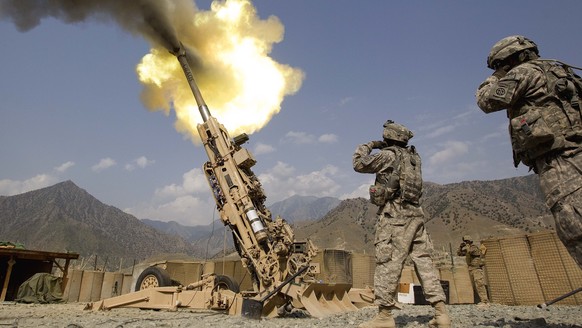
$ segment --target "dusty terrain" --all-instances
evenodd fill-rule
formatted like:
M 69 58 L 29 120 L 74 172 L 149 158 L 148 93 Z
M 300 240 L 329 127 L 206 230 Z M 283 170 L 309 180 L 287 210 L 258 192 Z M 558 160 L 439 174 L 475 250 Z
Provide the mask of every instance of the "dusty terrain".
M 109 311 L 91 311 L 83 310 L 84 304 L 78 303 L 41 305 L 6 302 L 0 305 L 0 327 L 54 327 L 69 328 L 92 327 L 113 327 L 118 328 L 141 327 L 264 327 L 291 328 L 354 327 L 374 316 L 377 310 L 373 307 L 363 308 L 356 312 L 345 313 L 321 319 L 314 318 L 298 313 L 291 317 L 255 320 L 213 312 L 206 312 L 183 310 L 177 312 L 157 311 L 122 308 L 113 309 Z M 455 327 L 478 327 L 533 328 L 540 327 L 561 328 L 582 327 L 582 306 L 550 306 L 543 310 L 533 306 L 515 306 L 493 305 L 486 307 L 480 307 L 473 305 L 451 305 L 449 309 L 453 317 Z M 424 305 L 405 305 L 402 311 L 395 312 L 397 327 L 426 327 L 432 315 L 432 307 Z

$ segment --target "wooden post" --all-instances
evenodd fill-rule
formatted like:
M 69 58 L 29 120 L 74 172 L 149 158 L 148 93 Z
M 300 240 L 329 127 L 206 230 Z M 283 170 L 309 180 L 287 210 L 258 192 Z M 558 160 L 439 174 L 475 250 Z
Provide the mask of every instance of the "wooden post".
M 65 289 L 68 282 L 68 270 L 70 262 L 70 259 L 67 258 L 65 261 L 65 265 L 63 269 L 61 270 L 62 272 L 61 291 L 62 289 L 63 293 Z
M 4 302 L 7 292 L 7 291 L 9 284 L 10 279 L 13 266 L 16 262 L 13 256 L 11 256 L 9 261 L 8 262 L 8 267 L 6 272 L 6 276 L 4 282 L 1 295 L 0 296 L 0 302 Z

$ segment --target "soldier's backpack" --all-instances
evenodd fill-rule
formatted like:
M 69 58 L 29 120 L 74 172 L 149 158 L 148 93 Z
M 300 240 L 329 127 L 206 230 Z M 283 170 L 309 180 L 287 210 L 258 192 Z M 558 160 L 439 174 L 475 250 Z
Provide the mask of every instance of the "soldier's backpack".
M 390 168 L 382 172 L 376 173 L 375 184 L 369 187 L 370 198 L 371 202 L 378 206 L 384 206 L 388 201 L 398 197 L 405 201 L 418 205 L 422 194 L 422 182 L 421 159 L 413 146 L 406 148 L 392 146 L 384 149 L 392 150 L 396 154 L 396 158 Z

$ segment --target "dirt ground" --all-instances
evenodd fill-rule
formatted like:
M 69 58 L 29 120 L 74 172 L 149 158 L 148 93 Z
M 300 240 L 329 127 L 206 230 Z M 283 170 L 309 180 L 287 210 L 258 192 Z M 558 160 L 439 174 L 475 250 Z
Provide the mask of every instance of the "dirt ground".
M 196 311 L 181 309 L 176 312 L 144 310 L 128 308 L 117 308 L 107 311 L 95 311 L 83 310 L 85 304 L 79 303 L 49 304 L 26 304 L 10 302 L 0 303 L 0 327 L 59 327 L 63 328 L 108 327 L 120 328 L 139 327 L 269 327 L 277 328 L 346 327 L 356 327 L 361 323 L 373 317 L 378 310 L 372 306 L 353 312 L 342 313 L 324 318 L 314 318 L 297 311 L 292 317 L 276 318 L 265 318 L 258 320 L 249 319 L 238 316 L 230 316 L 220 312 Z M 475 305 L 448 305 L 453 321 L 453 327 L 477 327 L 530 328 L 540 327 L 561 328 L 582 327 L 582 306 L 550 306 L 545 309 L 540 309 L 535 306 L 509 306 L 493 304 L 487 307 L 479 307 Z M 397 327 L 426 327 L 433 313 L 432 307 L 425 305 L 405 305 L 402 310 L 395 312 Z

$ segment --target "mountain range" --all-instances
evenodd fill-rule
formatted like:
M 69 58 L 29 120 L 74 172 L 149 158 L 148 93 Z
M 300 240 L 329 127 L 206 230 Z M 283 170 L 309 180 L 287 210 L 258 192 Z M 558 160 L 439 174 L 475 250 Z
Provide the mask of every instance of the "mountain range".
M 112 206 L 104 204 L 71 181 L 65 181 L 49 187 L 13 196 L 0 196 L 0 241 L 20 242 L 30 249 L 47 250 L 60 252 L 69 251 L 80 253 L 83 257 L 96 256 L 114 262 L 122 258 L 140 260 L 156 255 L 177 253 L 198 258 L 207 258 L 224 251 L 225 237 L 230 251 L 230 234 L 219 219 L 206 226 L 187 227 L 171 221 L 140 220 Z M 553 219 L 545 206 L 536 174 L 527 176 L 493 181 L 471 181 L 442 185 L 426 182 L 422 203 L 426 216 L 426 226 L 437 249 L 448 250 L 451 242 L 455 248 L 463 235 L 470 234 L 477 240 L 490 237 L 552 229 Z M 309 238 L 320 248 L 337 248 L 361 252 L 373 252 L 374 227 L 377 207 L 364 198 L 345 199 L 294 196 L 283 201 L 268 206 L 274 217 L 280 215 L 292 225 L 297 239 Z
M 425 212 L 426 228 L 436 249 L 447 251 L 452 247 L 456 249 L 463 235 L 470 234 L 476 241 L 488 238 L 512 235 L 553 229 L 553 218 L 544 204 L 537 175 L 490 181 L 473 181 L 442 185 L 427 182 L 421 204 Z M 297 238 L 310 238 L 316 245 L 369 253 L 374 253 L 374 238 L 377 207 L 364 198 L 344 200 L 320 220 L 303 223 L 295 227 Z
M 303 196 L 295 195 L 283 200 L 272 204 L 269 208 L 273 215 L 279 215 L 288 222 L 291 223 L 298 221 L 306 221 L 319 220 L 335 207 L 341 202 L 338 198 L 330 197 Z
M 163 233 L 145 224 L 133 216 L 101 202 L 71 181 L 66 181 L 48 187 L 13 196 L 0 196 L 0 240 L 23 243 L 27 249 L 61 252 L 76 252 L 87 258 L 97 256 L 102 262 L 117 263 L 122 259 L 143 259 L 155 253 L 178 253 L 195 254 L 195 248 L 185 240 L 175 235 Z

